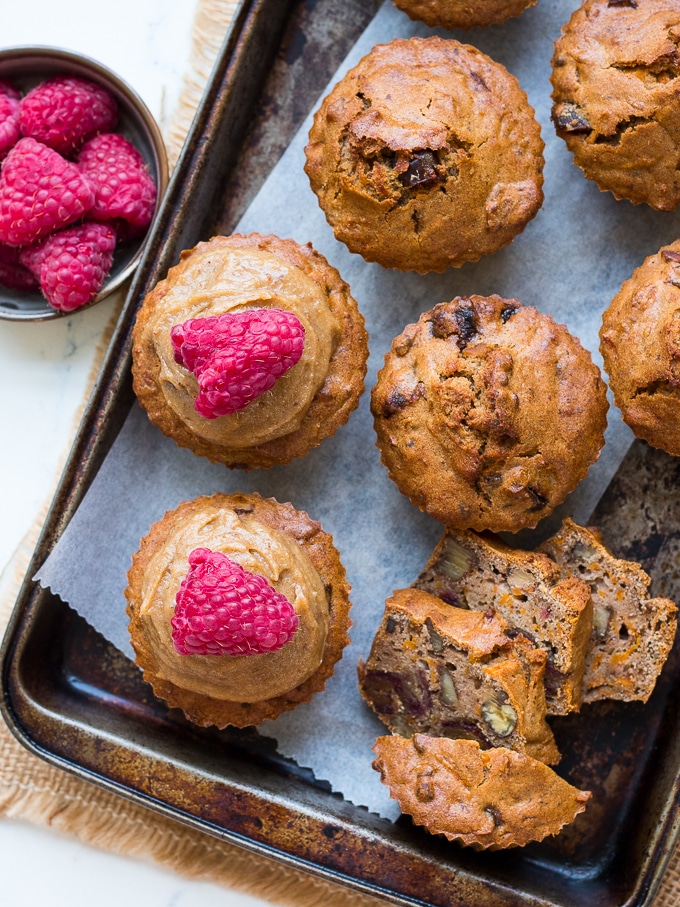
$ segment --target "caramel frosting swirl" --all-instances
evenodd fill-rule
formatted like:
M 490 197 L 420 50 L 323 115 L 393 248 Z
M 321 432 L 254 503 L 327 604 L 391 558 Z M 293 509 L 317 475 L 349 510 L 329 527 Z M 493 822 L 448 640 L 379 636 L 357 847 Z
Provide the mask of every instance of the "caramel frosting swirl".
M 240 513 L 215 506 L 190 515 L 172 530 L 164 546 L 150 560 L 144 572 L 140 613 L 147 639 L 158 664 L 157 676 L 182 688 L 220 700 L 248 703 L 260 702 L 284 694 L 301 684 L 317 670 L 321 663 L 329 627 L 329 611 L 323 582 L 306 553 L 291 537 L 258 521 L 251 513 Z M 223 553 L 247 570 L 265 577 L 270 584 L 291 602 L 299 619 L 299 625 L 294 637 L 277 652 L 243 656 L 216 656 L 178 655 L 173 646 L 171 619 L 175 610 L 175 596 L 189 568 L 188 555 L 199 546 Z
M 330 309 L 324 288 L 313 281 L 299 268 L 266 251 L 255 249 L 218 247 L 206 245 L 191 252 L 178 279 L 171 284 L 152 315 L 149 326 L 154 348 L 160 362 L 160 387 L 167 404 L 195 435 L 228 448 L 248 448 L 286 435 L 298 429 L 315 396 L 327 377 L 331 358 L 339 339 L 341 328 Z M 282 308 L 297 315 L 305 331 L 304 351 L 299 362 L 277 381 L 273 388 L 236 413 L 209 420 L 198 414 L 193 406 L 199 386 L 193 374 L 175 361 L 170 333 L 173 326 L 194 318 L 214 316 L 247 308 Z

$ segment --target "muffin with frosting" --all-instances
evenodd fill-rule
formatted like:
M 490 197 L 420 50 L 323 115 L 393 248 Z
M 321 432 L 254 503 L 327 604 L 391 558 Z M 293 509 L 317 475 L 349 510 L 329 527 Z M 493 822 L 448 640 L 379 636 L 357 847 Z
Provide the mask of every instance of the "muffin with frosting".
M 190 721 L 202 726 L 250 726 L 278 716 L 323 689 L 349 640 L 349 584 L 331 537 L 305 513 L 257 494 L 218 494 L 184 502 L 153 525 L 134 556 L 126 590 L 130 635 L 137 662 L 156 695 L 172 707 L 179 707 Z
M 272 235 L 218 236 L 183 253 L 179 264 L 148 294 L 139 312 L 133 335 L 133 379 L 135 392 L 152 422 L 181 446 L 217 462 L 238 468 L 269 467 L 304 455 L 347 421 L 363 390 L 368 350 L 364 321 L 346 283 L 324 257 L 308 246 Z

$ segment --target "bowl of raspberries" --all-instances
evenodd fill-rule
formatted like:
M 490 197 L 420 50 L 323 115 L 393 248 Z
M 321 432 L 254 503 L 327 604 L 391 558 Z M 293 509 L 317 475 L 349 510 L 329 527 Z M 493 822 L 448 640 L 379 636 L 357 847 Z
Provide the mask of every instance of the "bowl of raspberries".
M 102 65 L 79 54 L 48 47 L 25 47 L 0 50 L 0 319 L 34 321 L 64 316 L 100 301 L 122 285 L 139 262 L 147 234 L 167 184 L 168 170 L 165 148 L 158 126 L 142 100 L 123 80 Z

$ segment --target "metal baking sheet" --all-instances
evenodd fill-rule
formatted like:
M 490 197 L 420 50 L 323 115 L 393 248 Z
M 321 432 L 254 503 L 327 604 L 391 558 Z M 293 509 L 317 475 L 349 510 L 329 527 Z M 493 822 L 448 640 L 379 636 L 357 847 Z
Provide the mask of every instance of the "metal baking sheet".
M 552 841 L 504 853 L 476 853 L 427 834 L 403 817 L 393 824 L 345 801 L 305 771 L 280 756 L 254 729 L 220 731 L 196 729 L 155 699 L 135 668 L 61 602 L 26 579 L 2 651 L 3 713 L 18 738 L 38 755 L 91 781 L 218 837 L 399 904 L 480 907 L 514 905 L 633 907 L 649 904 L 677 834 L 680 766 L 678 689 L 680 650 L 676 646 L 649 704 L 599 703 L 554 723 L 558 742 L 565 755 L 559 773 L 595 793 L 592 803 L 576 823 Z M 130 329 L 138 303 L 184 249 L 216 232 L 232 229 L 342 59 L 377 9 L 378 0 L 246 0 L 239 9 L 167 195 L 150 244 L 131 291 L 28 573 L 29 578 L 51 550 L 88 487 L 131 406 Z M 653 592 L 680 600 L 680 462 L 636 441 L 594 515 L 614 552 L 641 561 L 654 578 Z

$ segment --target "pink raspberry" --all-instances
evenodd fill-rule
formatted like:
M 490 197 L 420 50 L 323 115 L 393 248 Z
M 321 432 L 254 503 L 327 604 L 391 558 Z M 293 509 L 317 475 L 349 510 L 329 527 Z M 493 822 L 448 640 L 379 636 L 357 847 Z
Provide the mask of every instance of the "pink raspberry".
M 19 102 L 14 98 L 0 91 L 0 161 L 4 157 L 9 150 L 19 140 Z
M 32 273 L 26 268 L 19 263 L 19 258 L 20 250 L 16 248 L 0 244 L 0 283 L 7 287 L 23 291 L 30 291 L 38 288 L 38 282 Z
M 261 308 L 190 320 L 172 328 L 171 337 L 176 361 L 194 373 L 198 381 L 199 393 L 195 401 L 195 410 L 205 418 L 212 419 L 238 411 L 273 387 L 277 379 L 295 365 L 301 357 L 304 346 L 304 329 L 298 318 L 287 310 Z
M 171 621 L 174 646 L 179 655 L 222 655 L 239 656 L 276 652 L 291 640 L 298 627 L 299 620 L 292 605 L 283 594 L 278 592 L 261 576 L 248 571 L 222 553 L 205 548 L 196 548 L 188 557 L 189 569 L 176 596 L 176 609 Z
M 0 93 L 16 100 L 20 100 L 21 94 L 12 83 L 4 79 L 0 79 Z
M 156 186 L 148 172 L 142 155 L 125 137 L 116 133 L 102 133 L 87 141 L 79 153 L 78 164 L 94 185 L 96 194 L 95 203 L 88 216 L 97 220 L 113 220 L 119 218 L 140 229 L 147 227 L 152 218 L 156 201 Z
M 92 301 L 100 289 L 111 267 L 116 240 L 116 233 L 110 225 L 91 222 L 54 233 L 39 244 L 21 251 L 20 262 L 33 273 L 38 280 L 42 291 L 49 304 L 60 311 L 70 312 Z
M 86 138 L 98 131 L 109 131 L 115 126 L 118 116 L 117 102 L 107 91 L 96 84 L 78 77 L 57 76 L 38 85 L 21 100 L 19 115 L 21 134 L 35 139 L 67 156 L 73 154 Z
M 64 227 L 78 219 L 91 208 L 94 201 L 94 191 L 88 179 L 82 175 L 77 165 L 67 161 L 56 152 L 31 138 L 22 138 L 12 149 L 3 163 L 0 173 L 0 241 L 15 246 L 31 245 L 53 231 Z

